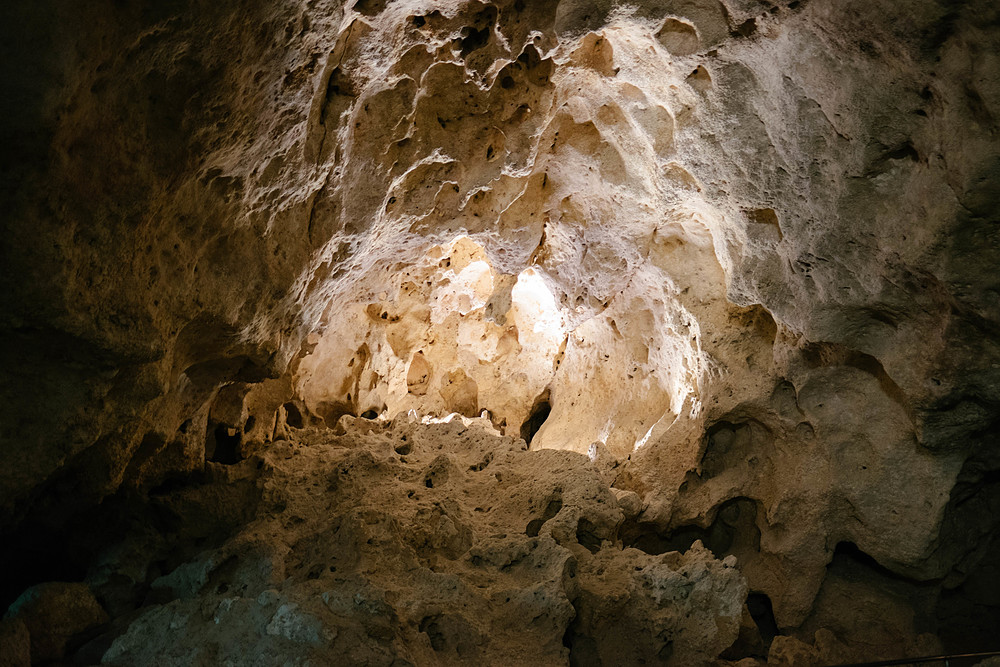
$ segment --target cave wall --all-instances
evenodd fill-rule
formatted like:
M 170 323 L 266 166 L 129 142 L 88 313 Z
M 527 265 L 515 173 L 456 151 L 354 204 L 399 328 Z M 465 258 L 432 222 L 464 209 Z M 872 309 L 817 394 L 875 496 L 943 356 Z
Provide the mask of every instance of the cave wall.
M 535 448 L 571 449 L 614 471 L 615 485 L 639 493 L 644 508 L 633 539 L 656 542 L 680 530 L 711 532 L 727 516 L 742 527 L 719 551 L 736 553 L 754 591 L 768 596 L 780 628 L 829 625 L 810 616 L 840 552 L 855 548 L 894 575 L 962 591 L 988 552 L 996 526 L 987 517 L 996 500 L 1000 297 L 997 210 L 998 15 L 990 2 L 791 2 L 692 0 L 672 2 L 362 2 L 350 3 L 47 3 L 4 7 L 5 114 L 1 337 L 0 529 L 44 543 L 63 530 L 73 507 L 89 508 L 115 493 L 143 491 L 225 456 L 239 457 L 303 423 L 333 427 L 344 413 L 486 414 L 507 435 L 524 435 Z M 229 455 L 220 443 L 242 431 L 244 441 Z
M 322 50 L 342 11 L 336 4 L 312 17 L 293 6 L 101 2 L 5 6 L 5 76 L 14 90 L 3 100 L 11 122 L 4 127 L 5 239 L 2 250 L 4 358 L 2 521 L 8 526 L 29 508 L 56 495 L 94 502 L 124 483 L 137 483 L 150 460 L 158 470 L 189 469 L 202 465 L 201 443 L 185 439 L 185 432 L 205 431 L 196 414 L 219 385 L 235 380 L 254 382 L 280 373 L 298 348 L 303 274 L 326 239 L 310 236 L 308 183 L 319 176 L 301 158 L 301 129 L 308 115 L 313 51 Z

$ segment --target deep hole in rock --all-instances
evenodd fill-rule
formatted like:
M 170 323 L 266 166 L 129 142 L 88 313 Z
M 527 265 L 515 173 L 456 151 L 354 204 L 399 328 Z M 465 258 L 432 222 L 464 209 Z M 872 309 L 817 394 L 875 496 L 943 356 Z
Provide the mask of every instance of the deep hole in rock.
M 657 652 L 657 658 L 664 663 L 667 663 L 672 658 L 674 650 L 674 645 L 672 641 L 666 641 Z
M 561 642 L 569 651 L 569 664 L 573 667 L 594 667 L 602 664 L 596 641 L 583 628 L 578 614 L 568 625 Z
M 346 401 L 321 401 L 315 406 L 314 411 L 323 421 L 327 428 L 331 428 L 335 427 L 340 417 L 350 414 L 354 414 L 354 406 Z
M 593 553 L 597 553 L 601 547 L 602 541 L 601 537 L 597 534 L 597 526 L 587 518 L 581 517 L 578 521 L 576 533 L 577 541 L 583 546 Z
M 622 539 L 625 546 L 639 549 L 649 554 L 658 555 L 672 551 L 686 552 L 696 540 L 703 540 L 708 531 L 696 526 L 689 526 L 667 531 L 662 530 L 654 524 L 646 522 L 627 522 L 622 528 L 621 533 Z
M 657 555 L 671 551 L 686 552 L 698 539 L 719 559 L 739 550 L 741 555 L 757 553 L 760 549 L 760 531 L 756 525 L 757 506 L 753 500 L 746 498 L 733 498 L 718 506 L 715 518 L 706 529 L 693 524 L 664 530 L 649 522 L 635 521 L 626 521 L 619 531 L 624 546 L 637 548 L 650 554 Z
M 209 422 L 208 432 L 206 436 L 205 451 L 207 460 L 228 465 L 239 463 L 242 459 L 240 448 L 242 439 L 240 430 L 224 424 L 217 424 Z
M 521 438 L 530 445 L 534 437 L 548 418 L 551 412 L 551 406 L 546 395 L 536 401 L 527 420 L 522 425 L 520 431 Z
M 766 646 L 769 646 L 775 637 L 780 633 L 774 615 L 772 604 L 770 599 L 766 594 L 757 592 L 751 592 L 748 596 L 746 603 L 749 612 L 760 633 L 761 638 Z
M 910 579 L 891 570 L 881 564 L 874 558 L 859 548 L 854 542 L 842 541 L 836 545 L 833 556 L 828 566 L 828 570 L 847 570 L 861 568 L 879 576 L 888 579 L 910 582 Z
M 463 30 L 464 36 L 461 42 L 461 52 L 464 58 L 475 51 L 485 46 L 489 39 L 490 33 L 490 28 L 485 27 L 479 30 L 472 28 L 467 28 Z
M 720 420 L 710 426 L 706 432 L 705 441 L 705 450 L 701 462 L 702 476 L 708 479 L 719 474 L 733 462 L 745 459 L 749 457 L 753 440 L 753 427 L 751 423 L 734 423 L 724 420 Z
M 352 7 L 353 10 L 366 16 L 373 17 L 384 11 L 391 0 L 357 0 Z
M 286 415 L 285 420 L 287 425 L 291 426 L 292 428 L 301 429 L 304 427 L 304 422 L 302 413 L 298 407 L 293 403 L 285 403 L 283 407 Z
M 422 619 L 419 624 L 419 631 L 426 634 L 434 651 L 441 652 L 447 648 L 446 638 L 439 625 L 440 616 L 429 616 Z
M 46 581 L 81 581 L 86 574 L 89 559 L 93 557 L 93 548 L 82 548 L 72 525 L 35 525 L 24 526 L 14 532 L 0 535 L 0 558 L 12 575 L 4 576 L 0 590 L 0 605 L 6 610 L 29 586 Z M 89 513 L 82 513 L 72 517 L 73 523 L 86 522 L 95 518 Z

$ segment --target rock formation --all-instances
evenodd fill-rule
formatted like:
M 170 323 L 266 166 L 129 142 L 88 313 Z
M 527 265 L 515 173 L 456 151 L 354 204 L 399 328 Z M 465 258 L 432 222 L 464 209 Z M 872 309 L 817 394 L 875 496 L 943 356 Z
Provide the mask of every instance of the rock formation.
M 4 211 L 0 321 L 0 555 L 4 568 L 0 662 L 309 664 L 820 664 L 992 648 L 1000 616 L 1000 448 L 1000 200 L 1000 10 L 988 2 L 764 0 L 367 0 L 272 3 L 44 2 L 4 6 Z

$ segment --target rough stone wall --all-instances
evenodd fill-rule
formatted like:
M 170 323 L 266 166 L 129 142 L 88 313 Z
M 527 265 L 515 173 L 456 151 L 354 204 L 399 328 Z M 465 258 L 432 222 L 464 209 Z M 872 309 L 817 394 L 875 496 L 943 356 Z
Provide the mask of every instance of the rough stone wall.
M 31 562 L 79 516 L 110 495 L 142 495 L 175 476 L 238 461 L 307 425 L 333 427 L 344 413 L 488 414 L 495 426 L 532 446 L 586 452 L 617 488 L 637 493 L 640 511 L 621 541 L 659 555 L 701 539 L 718 556 L 735 555 L 752 591 L 772 607 L 775 629 L 814 642 L 859 581 L 868 581 L 873 610 L 900 608 L 877 641 L 911 641 L 926 629 L 976 637 L 968 600 L 996 619 L 995 559 L 1000 297 L 997 210 L 1000 18 L 991 2 L 775 2 L 747 0 L 612 3 L 364 0 L 351 3 L 45 3 L 4 7 L 5 126 L 0 367 L 0 528 L 13 562 Z M 894 591 L 892 577 L 926 584 L 927 597 Z M 880 614 L 869 610 L 837 636 L 858 636 Z M 103 548 L 87 541 L 79 566 Z
M 340 435 L 307 429 L 294 441 L 280 441 L 263 453 L 261 468 L 240 463 L 228 475 L 243 479 L 259 476 L 259 500 L 252 518 L 235 536 L 151 583 L 160 601 L 121 621 L 115 632 L 83 651 L 103 657 L 103 664 L 126 665 L 164 660 L 174 665 L 233 660 L 236 664 L 335 663 L 374 665 L 565 664 L 573 648 L 585 663 L 625 664 L 669 660 L 677 664 L 699 664 L 713 658 L 737 638 L 746 585 L 732 558 L 723 564 L 700 545 L 683 554 L 655 556 L 616 545 L 618 528 L 627 518 L 612 490 L 583 455 L 552 450 L 528 452 L 523 442 L 494 432 L 488 421 L 460 419 L 428 426 L 415 419 L 373 423 L 347 418 Z M 94 578 L 98 591 L 118 590 L 136 574 L 111 561 Z M 218 510 L 206 488 L 199 499 L 207 514 Z M 160 501 L 173 505 L 182 499 L 165 495 Z
M 0 505 L 5 524 L 54 494 L 97 500 L 124 482 L 135 482 L 151 459 L 159 469 L 188 469 L 202 465 L 201 443 L 188 440 L 182 431 L 220 384 L 234 380 L 255 381 L 280 372 L 299 345 L 300 280 L 325 240 L 309 233 L 309 184 L 315 168 L 302 160 L 302 137 L 309 113 L 314 52 L 324 49 L 341 16 L 339 4 L 319 7 L 307 16 L 304 7 L 256 3 L 225 7 L 216 3 L 51 3 L 5 5 L 5 76 L 14 92 L 5 96 L 4 173 L 6 208 L 3 258 L 4 399 Z
M 869 3 L 775 7 L 705 3 L 648 4 L 640 7 L 496 7 L 473 3 L 430 12 L 399 1 L 355 19 L 371 40 L 346 29 L 345 55 L 331 75 L 356 96 L 329 106 L 341 111 L 337 145 L 347 166 L 320 193 L 318 208 L 351 217 L 354 154 L 379 156 L 356 167 L 372 190 L 366 251 L 345 263 L 350 293 L 334 290 L 325 332 L 297 370 L 297 387 L 309 409 L 332 422 L 344 412 L 488 413 L 506 432 L 533 435 L 532 446 L 566 448 L 623 461 L 620 485 L 641 492 L 647 532 L 666 534 L 691 525 L 708 530 L 726 504 L 741 498 L 757 515 L 744 528 L 757 536 L 743 560 L 754 588 L 770 597 L 778 627 L 797 627 L 806 620 L 838 544 L 852 544 L 888 569 L 921 580 L 941 580 L 965 555 L 940 532 L 961 467 L 980 442 L 995 437 L 996 342 L 991 328 L 997 239 L 991 211 L 970 204 L 986 196 L 996 177 L 996 64 L 988 53 L 997 43 L 982 26 L 991 21 L 971 6 L 898 8 Z M 517 289 L 528 277 L 538 287 L 541 316 L 525 333 Z M 428 244 L 466 236 L 474 241 L 475 264 L 462 250 Z M 541 402 L 549 412 L 543 424 L 524 429 Z

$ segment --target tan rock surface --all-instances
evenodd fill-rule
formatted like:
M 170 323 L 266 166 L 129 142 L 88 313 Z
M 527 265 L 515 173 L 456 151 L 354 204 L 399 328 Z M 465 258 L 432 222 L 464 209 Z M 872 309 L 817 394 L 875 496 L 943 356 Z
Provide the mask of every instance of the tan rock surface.
M 613 494 L 584 455 L 550 450 L 528 452 L 522 441 L 501 437 L 484 418 L 427 424 L 408 419 L 370 423 L 344 416 L 345 435 L 335 436 L 328 430 L 303 432 L 303 441 L 275 441 L 259 461 L 252 459 L 238 466 L 258 476 L 262 499 L 252 520 L 216 549 L 203 553 L 152 583 L 166 595 L 121 628 L 103 657 L 103 664 L 198 664 L 206 660 L 258 664 L 307 660 L 320 663 L 383 664 L 566 664 L 571 651 L 584 661 L 634 665 L 643 660 L 680 665 L 705 663 L 734 641 L 747 588 L 733 561 L 718 562 L 703 547 L 657 556 L 621 547 L 618 532 L 625 518 Z
M 221 619 L 242 604 L 253 621 L 232 630 L 292 660 L 295 646 L 340 646 L 414 661 L 509 658 L 515 640 L 558 663 L 567 627 L 581 658 L 687 657 L 740 649 L 731 657 L 782 660 L 896 656 L 940 641 L 958 650 L 977 645 L 1000 620 L 999 541 L 1000 290 L 997 183 L 1000 178 L 1000 36 L 996 3 L 868 0 L 837 3 L 742 0 L 601 1 L 372 0 L 300 3 L 90 3 L 83 9 L 48 0 L 3 8 L 5 54 L 3 232 L 0 259 L 0 560 L 10 564 L 2 589 L 5 603 L 39 581 L 89 578 L 115 627 L 89 651 L 126 663 L 148 627 L 171 627 L 161 646 L 184 660 L 230 650 Z M 387 598 L 388 580 L 350 579 L 322 592 L 283 582 L 294 535 L 302 551 L 326 549 L 303 496 L 316 483 L 335 514 L 378 545 L 343 557 L 386 569 L 394 561 L 425 578 L 392 583 L 416 595 L 444 584 L 420 569 L 439 563 L 465 587 L 505 579 L 499 565 L 473 575 L 461 555 L 494 533 L 519 536 L 490 545 L 483 558 L 519 549 L 540 565 L 538 581 L 516 568 L 510 580 L 539 593 L 511 604 L 543 607 L 538 628 L 506 626 L 492 643 L 482 619 L 527 617 L 484 596 L 469 610 L 441 597 L 441 610 L 421 615 Z M 347 452 L 394 504 L 402 487 L 457 484 L 490 508 L 488 521 L 457 498 L 391 517 L 406 535 L 352 512 L 369 502 L 314 476 Z M 448 413 L 486 417 L 506 438 L 501 446 L 447 441 L 418 474 L 385 448 L 382 422 L 352 419 L 411 412 L 434 435 Z M 706 568 L 704 613 L 728 620 L 701 638 L 656 597 L 698 562 Z M 239 572 L 258 597 L 221 598 L 209 584 L 232 554 L 205 549 L 257 549 L 260 561 Z M 356 616 L 330 637 L 344 590 L 369 598 L 378 623 Z M 495 498 L 464 466 L 501 464 L 517 483 Z M 617 644 L 606 623 L 612 613 L 641 638 L 663 631 L 679 637 Z M 546 518 L 552 478 L 563 475 L 559 510 Z M 837 621 L 856 599 L 866 609 L 855 624 Z M 284 469 L 278 454 L 309 458 L 311 467 Z M 617 576 L 614 587 L 593 570 L 604 562 Z M 581 583 L 566 586 L 562 574 L 572 561 Z M 247 467 L 250 460 L 267 462 L 270 479 Z

